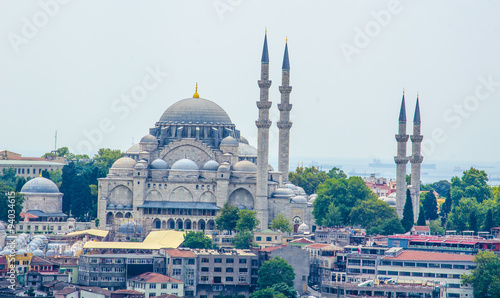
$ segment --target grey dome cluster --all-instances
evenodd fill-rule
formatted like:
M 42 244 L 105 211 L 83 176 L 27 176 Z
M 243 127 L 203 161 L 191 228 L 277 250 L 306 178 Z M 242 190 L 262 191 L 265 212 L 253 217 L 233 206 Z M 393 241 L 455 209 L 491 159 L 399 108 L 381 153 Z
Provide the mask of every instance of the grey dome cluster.
M 143 229 L 142 225 L 133 220 L 128 220 L 122 223 L 121 223 L 118 229 L 118 232 L 122 233 L 131 234 L 139 233 L 143 233 Z
M 186 159 L 181 159 L 177 161 L 173 164 L 171 169 L 174 170 L 193 171 L 198 171 L 199 169 L 197 164 L 193 161 L 185 158 Z
M 232 124 L 231 120 L 225 111 L 217 104 L 209 100 L 201 98 L 188 98 L 179 101 L 170 106 L 162 115 L 159 121 L 168 123 L 197 124 Z
M 56 184 L 50 180 L 46 178 L 42 177 L 38 177 L 33 179 L 32 179 L 25 183 L 21 190 L 22 193 L 59 193 L 59 190 Z

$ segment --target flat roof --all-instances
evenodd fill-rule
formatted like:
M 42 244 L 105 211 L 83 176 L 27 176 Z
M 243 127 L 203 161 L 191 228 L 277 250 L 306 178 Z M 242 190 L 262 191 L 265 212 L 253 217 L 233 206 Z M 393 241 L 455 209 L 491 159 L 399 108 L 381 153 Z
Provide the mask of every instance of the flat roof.
M 154 231 L 150 232 L 143 242 L 96 242 L 90 241 L 85 243 L 83 248 L 88 249 L 139 249 L 154 250 L 158 250 L 162 248 L 177 248 L 183 243 L 184 239 L 184 232 L 171 230 L 166 231 Z
M 108 235 L 109 231 L 94 229 L 87 229 L 89 230 L 85 230 L 73 232 L 67 234 L 66 237 L 73 237 L 83 235 L 89 235 L 101 237 L 105 237 Z
M 0 166 L 5 165 L 11 165 L 16 166 L 16 165 L 20 166 L 35 165 L 50 165 L 63 167 L 66 164 L 50 161 L 49 161 L 29 160 L 0 160 Z

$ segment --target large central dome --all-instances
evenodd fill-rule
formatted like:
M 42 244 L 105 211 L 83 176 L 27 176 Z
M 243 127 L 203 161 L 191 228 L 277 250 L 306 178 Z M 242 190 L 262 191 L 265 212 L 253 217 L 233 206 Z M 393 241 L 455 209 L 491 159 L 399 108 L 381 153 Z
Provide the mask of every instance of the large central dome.
M 179 101 L 170 106 L 163 114 L 158 122 L 184 124 L 202 124 L 223 125 L 232 124 L 231 120 L 225 111 L 217 104 L 209 100 L 201 98 L 188 98 Z

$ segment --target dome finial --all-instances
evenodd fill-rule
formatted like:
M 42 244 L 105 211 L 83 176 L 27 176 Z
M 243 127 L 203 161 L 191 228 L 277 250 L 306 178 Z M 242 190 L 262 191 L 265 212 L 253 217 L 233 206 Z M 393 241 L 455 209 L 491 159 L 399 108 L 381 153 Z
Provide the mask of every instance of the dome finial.
M 196 83 L 196 88 L 195 92 L 193 96 L 193 98 L 199 98 L 199 95 L 197 91 L 198 85 L 198 83 Z

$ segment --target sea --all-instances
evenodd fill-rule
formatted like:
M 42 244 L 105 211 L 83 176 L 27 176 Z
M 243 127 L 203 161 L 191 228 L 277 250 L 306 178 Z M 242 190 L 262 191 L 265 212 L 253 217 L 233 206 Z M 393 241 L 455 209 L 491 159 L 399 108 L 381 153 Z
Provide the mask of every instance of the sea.
M 294 157 L 290 156 L 290 171 L 295 171 L 298 166 L 309 167 L 314 166 L 324 171 L 329 171 L 331 168 L 336 167 L 342 170 L 349 176 L 353 176 L 368 177 L 373 174 L 378 177 L 383 177 L 389 179 L 396 179 L 396 166 L 393 159 L 378 159 L 330 158 L 308 157 Z M 421 179 L 422 183 L 427 184 L 443 180 L 451 181 L 451 178 L 455 176 L 462 177 L 464 171 L 473 167 L 479 170 L 484 170 L 488 175 L 489 180 L 488 184 L 492 186 L 500 185 L 500 162 L 479 162 L 457 161 L 423 161 L 421 168 Z M 270 156 L 270 163 L 276 170 L 278 166 L 278 158 Z M 411 168 L 410 163 L 407 164 L 407 174 L 410 174 Z

